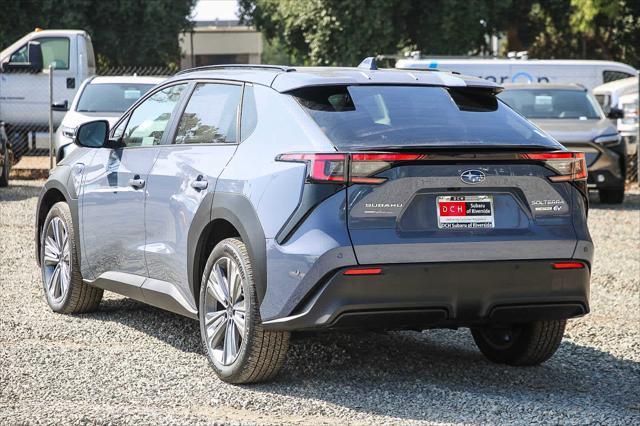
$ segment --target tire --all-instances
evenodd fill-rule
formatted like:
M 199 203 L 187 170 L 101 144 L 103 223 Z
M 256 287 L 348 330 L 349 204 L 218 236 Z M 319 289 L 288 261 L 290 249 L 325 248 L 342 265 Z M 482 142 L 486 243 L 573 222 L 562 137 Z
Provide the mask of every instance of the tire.
M 492 362 L 517 366 L 527 366 L 538 365 L 549 359 L 557 350 L 562 340 L 567 320 L 554 320 L 550 321 L 539 321 L 517 325 L 507 328 L 476 328 L 471 330 L 475 342 L 482 354 Z
M 619 204 L 623 203 L 625 194 L 624 193 L 624 186 L 619 188 L 609 189 L 600 189 L 599 192 L 600 202 L 607 204 Z
M 0 171 L 0 187 L 7 187 L 9 183 L 9 175 L 11 167 L 12 160 L 7 144 L 0 141 L 2 144 L 1 148 L 2 150 L 2 156 L 3 160 L 2 167 Z
M 236 384 L 261 382 L 271 380 L 279 371 L 285 360 L 288 348 L 290 334 L 286 332 L 265 331 L 262 326 L 251 262 L 245 245 L 238 238 L 229 238 L 218 243 L 212 251 L 207 261 L 201 283 L 199 305 L 199 318 L 203 345 L 211 365 L 220 379 L 226 382 Z M 217 285 L 221 281 L 223 286 Z
M 95 311 L 98 307 L 103 295 L 103 290 L 84 283 L 79 267 L 79 248 L 69 207 L 66 202 L 59 202 L 53 205 L 46 218 L 42 230 L 40 256 L 43 287 L 48 304 L 54 312 L 71 314 Z M 62 256 L 56 256 L 56 251 L 62 252 Z

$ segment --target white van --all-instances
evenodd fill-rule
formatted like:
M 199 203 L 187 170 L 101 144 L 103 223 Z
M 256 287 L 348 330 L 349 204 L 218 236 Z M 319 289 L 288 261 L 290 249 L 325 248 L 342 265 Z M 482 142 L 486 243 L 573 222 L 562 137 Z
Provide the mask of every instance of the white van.
M 638 109 L 638 100 L 639 86 L 638 77 L 633 77 L 604 84 L 593 89 L 594 95 L 605 111 L 608 113 L 615 110 L 621 117 L 616 122 L 618 130 L 623 138 L 627 139 L 629 150 L 629 154 L 634 154 L 637 149 Z
M 49 65 L 54 64 L 53 92 L 54 96 L 54 128 L 58 126 L 83 80 L 95 74 L 95 59 L 90 36 L 83 30 L 37 30 L 26 35 L 0 52 L 0 120 L 5 122 L 7 133 L 15 154 L 18 158 L 31 148 L 49 148 L 48 122 L 49 106 Z
M 508 59 L 436 59 L 422 58 L 420 59 L 401 59 L 396 62 L 396 68 L 405 69 L 435 69 L 455 71 L 468 75 L 477 76 L 500 84 L 513 83 L 540 83 L 579 84 L 590 90 L 604 83 L 638 75 L 637 71 L 632 67 L 618 62 L 593 60 L 554 60 Z

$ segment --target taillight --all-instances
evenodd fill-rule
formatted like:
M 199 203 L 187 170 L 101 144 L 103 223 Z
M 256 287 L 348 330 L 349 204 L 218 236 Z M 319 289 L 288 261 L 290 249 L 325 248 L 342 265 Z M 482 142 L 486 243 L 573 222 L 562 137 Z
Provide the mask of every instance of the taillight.
M 557 173 L 557 176 L 553 176 L 549 177 L 550 180 L 556 182 L 587 180 L 587 169 L 584 152 L 553 152 L 551 153 L 535 153 L 519 154 L 522 159 L 541 161 L 544 165 Z
M 396 153 L 314 153 L 289 153 L 276 156 L 276 161 L 297 162 L 303 162 L 308 164 L 308 181 L 320 183 L 345 183 L 378 184 L 385 182 L 387 178 L 374 176 L 391 167 L 397 162 L 414 161 L 425 158 L 424 154 Z

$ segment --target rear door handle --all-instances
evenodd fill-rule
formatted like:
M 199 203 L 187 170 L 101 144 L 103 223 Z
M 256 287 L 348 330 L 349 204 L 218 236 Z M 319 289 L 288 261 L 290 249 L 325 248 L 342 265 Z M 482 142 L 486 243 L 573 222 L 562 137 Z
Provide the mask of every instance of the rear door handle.
M 202 175 L 199 175 L 196 180 L 191 182 L 191 187 L 199 191 L 207 189 L 208 185 L 208 181 L 204 179 Z
M 136 189 L 140 189 L 144 187 L 145 185 L 145 180 L 141 179 L 139 175 L 135 175 L 133 179 L 129 179 L 129 186 L 130 186 Z

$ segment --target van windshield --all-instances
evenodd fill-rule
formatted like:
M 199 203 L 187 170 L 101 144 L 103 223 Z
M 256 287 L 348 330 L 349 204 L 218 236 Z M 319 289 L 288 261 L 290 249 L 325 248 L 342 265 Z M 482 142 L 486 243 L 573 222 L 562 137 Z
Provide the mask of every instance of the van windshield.
M 586 91 L 578 90 L 554 89 L 518 89 L 508 90 L 508 89 L 498 95 L 500 99 L 529 119 L 602 119 L 600 109 Z
M 534 146 L 560 149 L 560 145 L 501 102 L 491 93 L 482 89 L 421 86 L 355 85 L 339 85 L 335 86 L 304 87 L 291 93 L 339 150 L 359 149 L 432 146 L 436 147 L 487 146 L 509 147 Z
M 77 104 L 76 111 L 81 112 L 123 112 L 150 89 L 155 86 L 153 84 L 127 83 L 100 83 L 98 84 L 88 84 L 84 89 Z

